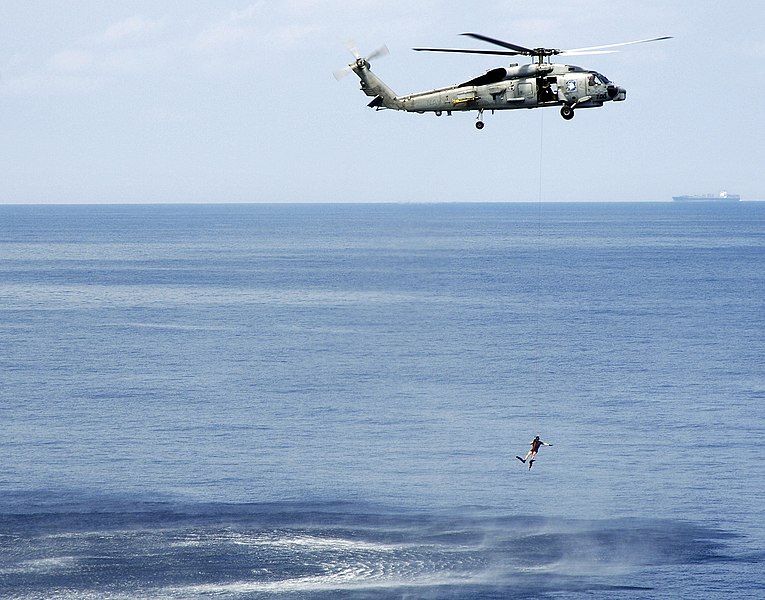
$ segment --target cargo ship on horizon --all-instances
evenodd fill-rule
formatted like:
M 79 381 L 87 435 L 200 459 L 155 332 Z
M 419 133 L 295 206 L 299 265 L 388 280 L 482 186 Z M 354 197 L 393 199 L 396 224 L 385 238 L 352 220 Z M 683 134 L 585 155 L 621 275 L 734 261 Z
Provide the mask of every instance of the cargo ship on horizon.
M 737 202 L 741 200 L 740 195 L 736 194 L 729 194 L 727 191 L 723 191 L 718 194 L 694 195 L 673 196 L 673 202 L 705 202 L 718 203 Z

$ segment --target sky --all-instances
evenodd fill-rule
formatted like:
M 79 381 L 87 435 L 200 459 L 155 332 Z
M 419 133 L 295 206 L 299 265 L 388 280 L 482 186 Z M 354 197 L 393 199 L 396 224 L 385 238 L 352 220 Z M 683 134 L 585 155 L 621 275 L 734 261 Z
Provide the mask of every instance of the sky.
M 364 0 L 121 0 L 3 0 L 0 7 L 0 203 L 355 202 L 576 201 L 665 201 L 678 194 L 729 191 L 748 199 L 765 200 L 765 100 L 760 89 L 765 78 L 765 4 L 751 0 L 709 4 L 690 0 L 549 0 L 542 2 L 427 0 L 408 1 Z M 486 116 L 482 132 L 474 127 L 476 112 L 440 117 L 370 109 L 354 74 L 336 82 L 333 73 L 353 60 L 346 45 L 351 39 L 365 55 L 385 43 L 391 54 L 374 62 L 371 68 L 399 94 L 452 85 L 523 58 L 417 53 L 414 46 L 484 47 L 458 34 L 469 30 L 529 47 L 576 48 L 670 35 L 674 39 L 625 47 L 619 53 L 568 58 L 569 63 L 600 71 L 627 90 L 627 101 L 579 111 L 571 122 L 562 120 L 557 108 L 505 111 Z

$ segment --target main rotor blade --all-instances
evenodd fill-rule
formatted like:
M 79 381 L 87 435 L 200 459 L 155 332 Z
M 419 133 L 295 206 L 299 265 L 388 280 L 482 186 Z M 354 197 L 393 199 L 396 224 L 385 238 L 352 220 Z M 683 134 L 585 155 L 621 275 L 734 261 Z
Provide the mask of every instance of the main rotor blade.
M 470 37 L 512 50 L 522 54 L 535 54 L 534 50 L 493 38 L 481 34 L 471 33 L 463 33 L 462 35 Z
M 620 43 L 580 48 L 564 50 L 561 53 L 583 52 L 587 52 L 595 50 L 599 50 L 608 48 L 612 48 L 636 44 L 672 39 L 672 36 L 664 36 L 660 37 Z
M 490 55 L 513 56 L 517 56 L 524 53 L 518 52 L 506 51 L 484 50 L 463 49 L 449 48 L 440 48 L 416 47 L 411 49 L 415 51 L 437 52 L 456 53 Z
M 616 53 L 620 51 L 614 50 L 597 50 L 593 51 L 586 51 L 582 52 L 578 51 L 561 51 L 558 56 L 583 56 L 596 55 Z
M 485 50 L 446 48 L 417 47 L 412 50 L 419 51 L 488 55 L 511 56 L 523 55 L 540 57 L 544 56 L 561 55 L 576 56 L 613 53 L 618 51 L 609 49 L 624 46 L 671 39 L 672 35 L 627 42 L 589 47 L 562 50 L 543 48 L 531 49 L 513 44 L 476 33 L 463 33 L 463 35 L 505 48 L 510 51 Z

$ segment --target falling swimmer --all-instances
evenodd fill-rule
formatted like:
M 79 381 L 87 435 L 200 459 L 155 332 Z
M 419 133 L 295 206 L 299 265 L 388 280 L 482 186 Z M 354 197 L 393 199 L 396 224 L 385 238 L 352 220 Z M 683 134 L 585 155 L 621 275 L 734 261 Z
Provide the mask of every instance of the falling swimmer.
M 542 441 L 541 440 L 538 434 L 530 443 L 531 448 L 523 458 L 517 455 L 516 454 L 516 458 L 525 464 L 528 459 L 529 469 L 531 469 L 534 463 L 537 454 L 541 446 L 552 446 L 553 444 Z

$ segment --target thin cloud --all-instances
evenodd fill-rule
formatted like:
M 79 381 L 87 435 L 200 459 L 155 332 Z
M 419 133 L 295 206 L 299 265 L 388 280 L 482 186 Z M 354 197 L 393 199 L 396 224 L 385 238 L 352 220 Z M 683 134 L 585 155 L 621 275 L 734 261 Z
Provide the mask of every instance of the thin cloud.
M 316 32 L 320 30 L 320 26 L 313 25 L 294 24 L 275 30 L 270 37 L 276 41 L 281 46 L 296 46 Z
M 6 69 L 0 84 L 0 93 L 21 96 L 91 93 L 136 74 L 145 75 L 162 72 L 172 67 L 174 73 L 184 71 L 215 75 L 251 69 L 273 50 L 294 48 L 327 26 L 328 21 L 341 10 L 347 10 L 343 3 L 336 0 L 294 0 L 283 3 L 273 3 L 257 0 L 241 8 L 222 11 L 202 23 L 176 18 L 135 14 L 114 21 L 88 35 L 79 38 L 45 56 L 18 61 L 11 69 Z M 373 3 L 359 0 L 359 6 L 371 10 Z
M 111 25 L 99 36 L 95 39 L 108 43 L 115 44 L 144 39 L 158 31 L 160 28 L 159 22 L 146 19 L 139 15 L 135 15 L 122 20 Z
M 210 26 L 196 36 L 194 46 L 199 49 L 204 51 L 225 49 L 246 40 L 251 34 L 251 29 L 231 22 L 221 22 Z
M 75 73 L 84 71 L 89 69 L 93 66 L 94 58 L 92 53 L 81 49 L 70 49 L 55 53 L 51 58 L 49 64 L 53 71 L 64 73 Z
M 307 3 L 301 3 L 302 9 L 295 14 L 293 5 L 267 5 L 263 2 L 257 2 L 243 9 L 231 12 L 223 18 L 211 23 L 196 35 L 194 45 L 199 51 L 224 52 L 248 44 L 252 45 L 265 44 L 269 46 L 287 47 L 296 45 L 313 33 L 321 29 L 321 25 L 313 16 L 313 10 L 307 10 Z
M 229 14 L 229 21 L 247 21 L 256 18 L 261 12 L 265 4 L 263 1 L 259 1 L 243 9 L 231 11 Z
M 258 24 L 264 17 L 264 2 L 257 2 L 242 9 L 230 11 L 227 15 L 205 26 L 195 37 L 194 46 L 203 51 L 220 51 L 240 44 L 253 38 L 256 34 Z

